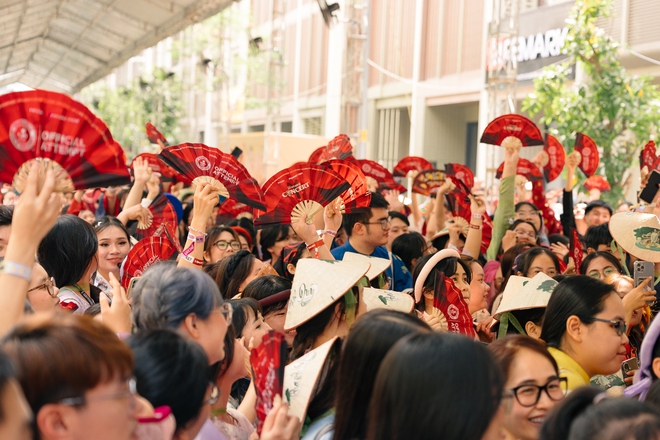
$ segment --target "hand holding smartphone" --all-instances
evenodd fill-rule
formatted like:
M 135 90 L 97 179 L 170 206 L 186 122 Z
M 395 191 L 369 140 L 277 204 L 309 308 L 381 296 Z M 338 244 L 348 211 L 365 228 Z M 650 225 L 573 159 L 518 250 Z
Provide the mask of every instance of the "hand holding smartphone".
M 653 170 L 650 174 L 645 187 L 639 194 L 639 199 L 649 204 L 652 203 L 659 189 L 660 181 L 660 172 Z

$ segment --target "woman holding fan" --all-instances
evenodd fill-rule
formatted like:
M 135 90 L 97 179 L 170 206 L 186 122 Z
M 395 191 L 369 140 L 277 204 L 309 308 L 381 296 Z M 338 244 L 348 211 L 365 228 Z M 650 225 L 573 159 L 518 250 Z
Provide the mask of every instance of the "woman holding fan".
M 115 217 L 105 216 L 94 223 L 94 229 L 97 235 L 98 241 L 98 250 L 97 254 L 98 268 L 93 280 L 93 284 L 107 294 L 112 290 L 109 283 L 109 274 L 113 273 L 116 279 L 121 279 L 120 272 L 120 267 L 131 247 L 130 235 L 123 224 Z

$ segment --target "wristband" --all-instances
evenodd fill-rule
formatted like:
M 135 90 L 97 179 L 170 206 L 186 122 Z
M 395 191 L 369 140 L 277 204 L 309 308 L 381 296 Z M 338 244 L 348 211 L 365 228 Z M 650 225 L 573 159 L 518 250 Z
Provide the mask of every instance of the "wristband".
M 477 225 L 471 224 L 468 226 L 472 229 L 480 230 L 482 227 L 481 225 Z
M 476 214 L 472 214 L 472 218 L 475 219 L 482 219 L 483 215 L 482 214 L 474 213 Z
M 189 240 L 194 243 L 202 243 L 205 241 L 205 237 L 204 235 L 198 236 L 194 234 L 191 232 L 189 232 L 187 238 Z
M 323 233 L 323 235 L 328 235 L 332 237 L 336 237 L 337 236 L 337 232 L 332 230 L 324 230 Z
M 205 238 L 208 234 L 206 232 L 202 231 L 196 229 L 191 226 L 188 226 L 188 230 L 195 233 L 203 235 Z
M 14 262 L 6 260 L 0 263 L 0 273 L 3 273 L 21 278 L 29 282 L 31 281 L 32 273 L 32 269 L 24 265 Z
M 307 245 L 307 249 L 311 252 L 314 251 L 315 255 L 313 256 L 316 258 L 318 258 L 318 249 L 319 247 L 324 245 L 324 243 L 323 239 L 319 239 L 319 240 L 311 244 Z
M 204 262 L 201 260 L 192 256 L 193 255 L 184 255 L 183 253 L 179 255 L 181 256 L 180 257 L 189 263 L 190 263 L 196 266 L 202 266 Z

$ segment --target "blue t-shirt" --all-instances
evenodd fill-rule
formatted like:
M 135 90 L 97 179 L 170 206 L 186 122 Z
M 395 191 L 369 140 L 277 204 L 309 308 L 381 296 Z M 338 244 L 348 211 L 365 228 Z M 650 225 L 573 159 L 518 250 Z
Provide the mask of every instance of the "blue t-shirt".
M 388 267 L 385 272 L 387 276 L 391 278 L 393 282 L 391 288 L 392 290 L 401 292 L 412 287 L 412 276 L 402 260 L 397 256 L 392 253 L 392 259 L 394 270 L 394 275 L 392 272 L 392 266 Z M 343 245 L 330 251 L 336 260 L 342 260 L 345 253 L 348 252 L 359 253 L 350 244 L 350 239 Z M 386 259 L 390 259 L 388 250 L 383 246 L 378 246 L 370 256 Z

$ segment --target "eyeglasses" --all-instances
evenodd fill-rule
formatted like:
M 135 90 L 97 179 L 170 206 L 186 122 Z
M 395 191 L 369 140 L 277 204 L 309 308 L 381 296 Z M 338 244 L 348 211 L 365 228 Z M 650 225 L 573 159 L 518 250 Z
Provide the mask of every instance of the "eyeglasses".
M 533 385 L 524 385 L 510 389 L 513 394 L 520 405 L 524 407 L 531 407 L 537 404 L 540 399 L 541 393 L 543 390 L 551 400 L 556 401 L 563 399 L 565 397 L 567 390 L 567 378 L 557 378 L 551 380 L 543 386 Z
M 607 268 L 603 271 L 593 270 L 588 273 L 588 276 L 599 279 L 604 279 L 613 274 L 617 273 L 617 270 L 613 268 Z
M 436 253 L 437 251 L 437 250 L 433 244 L 429 244 L 423 251 L 423 255 L 427 255 Z
M 227 249 L 230 245 L 233 250 L 239 250 L 241 249 L 241 245 L 239 241 L 235 241 L 228 242 L 225 240 L 219 240 L 214 243 L 214 245 L 220 250 L 227 250 Z
M 535 233 L 533 232 L 528 232 L 523 230 L 517 229 L 518 230 L 514 230 L 515 234 L 521 236 L 526 236 L 531 238 L 535 240 L 537 238 Z
M 618 336 L 621 336 L 626 333 L 627 327 L 627 326 L 624 320 L 610 320 L 598 318 L 593 318 L 595 322 L 596 321 L 603 322 L 609 324 L 616 332 Z
M 95 400 L 99 401 L 108 400 L 124 399 L 125 398 L 131 397 L 131 408 L 135 403 L 135 397 L 137 394 L 136 380 L 133 378 L 127 379 L 128 389 L 123 391 L 111 394 L 100 396 L 84 397 L 84 396 L 61 399 L 59 403 L 69 406 L 80 406 L 84 405 L 88 402 Z
M 211 388 L 211 396 L 202 403 L 212 405 L 215 404 L 219 399 L 220 395 L 220 391 L 218 387 L 215 383 L 210 382 L 209 384 Z
M 51 297 L 55 298 L 57 295 L 54 290 L 55 282 L 54 278 L 52 277 L 51 277 L 44 283 L 28 290 L 27 289 L 27 293 L 37 290 L 45 289 Z
M 233 310 L 231 305 L 227 302 L 226 302 L 217 307 L 214 311 L 214 312 L 218 312 L 222 314 L 226 321 L 228 326 L 231 325 L 232 321 Z
M 389 219 L 382 219 L 382 220 L 375 222 L 364 222 L 363 224 L 367 225 L 378 224 L 381 226 L 382 230 L 387 230 L 387 229 L 390 224 L 391 223 Z

